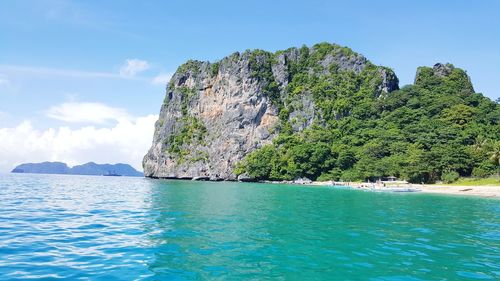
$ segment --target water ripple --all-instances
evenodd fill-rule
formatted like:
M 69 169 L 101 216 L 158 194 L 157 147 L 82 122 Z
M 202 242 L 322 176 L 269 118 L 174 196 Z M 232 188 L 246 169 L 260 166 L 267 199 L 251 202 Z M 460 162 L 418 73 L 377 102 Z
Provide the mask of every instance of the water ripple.
M 229 280 L 240 279 L 307 280 L 471 280 L 500 278 L 500 203 L 496 200 L 416 194 L 386 194 L 341 190 L 278 185 L 168 181 L 132 178 L 32 175 L 0 175 L 0 280 L 44 279 L 95 280 L 191 280 L 206 279 Z

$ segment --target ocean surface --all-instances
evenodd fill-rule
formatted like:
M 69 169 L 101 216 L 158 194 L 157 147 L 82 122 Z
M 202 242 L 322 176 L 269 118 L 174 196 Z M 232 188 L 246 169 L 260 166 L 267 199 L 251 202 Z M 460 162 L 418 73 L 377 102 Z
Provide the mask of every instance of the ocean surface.
M 378 193 L 330 187 L 311 187 L 224 182 L 203 182 L 156 180 L 140 178 L 25 174 L 2 174 L 0 178 L 0 280 L 54 279 L 83 280 L 398 280 L 498 280 L 500 276 L 500 200 L 467 197 L 405 193 Z

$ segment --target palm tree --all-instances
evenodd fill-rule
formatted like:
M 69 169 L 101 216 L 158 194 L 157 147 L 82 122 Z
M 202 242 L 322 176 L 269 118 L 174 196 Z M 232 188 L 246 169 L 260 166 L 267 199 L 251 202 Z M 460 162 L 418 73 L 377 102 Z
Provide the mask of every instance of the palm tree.
M 500 141 L 497 141 L 493 147 L 492 151 L 490 151 L 489 156 L 490 156 L 490 160 L 494 162 L 496 166 L 497 165 L 500 165 Z
M 485 138 L 481 135 L 478 135 L 476 139 L 474 145 L 473 143 L 473 147 L 476 151 L 480 151 L 484 149 L 489 144 L 489 140 Z
M 496 141 L 494 145 L 492 150 L 489 154 L 490 158 L 490 160 L 494 162 L 497 167 L 496 166 L 497 173 L 497 177 L 500 177 L 500 141 Z

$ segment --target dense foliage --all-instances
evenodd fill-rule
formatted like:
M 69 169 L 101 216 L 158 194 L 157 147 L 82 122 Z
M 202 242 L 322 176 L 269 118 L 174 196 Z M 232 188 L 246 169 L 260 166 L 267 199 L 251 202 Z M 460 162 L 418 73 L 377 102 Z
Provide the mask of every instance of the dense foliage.
M 235 169 L 236 174 L 244 173 L 255 179 L 290 180 L 299 177 L 307 177 L 314 180 L 342 180 L 346 181 L 375 180 L 382 177 L 393 176 L 413 182 L 434 182 L 440 180 L 451 182 L 462 176 L 485 177 L 499 172 L 500 146 L 500 105 L 474 91 L 467 74 L 462 70 L 446 64 L 446 75 L 437 74 L 433 68 L 420 67 L 414 84 L 384 95 L 377 88 L 381 83 L 380 69 L 368 63 L 360 73 L 337 70 L 334 65 L 325 71 L 318 62 L 329 52 L 340 52 L 327 44 L 314 46 L 317 51 L 310 53 L 308 48 L 302 48 L 300 59 L 289 67 L 291 81 L 279 98 L 280 123 L 278 135 L 273 142 L 249 154 Z M 311 95 L 317 112 L 313 124 L 301 131 L 292 129 L 293 122 L 297 122 L 290 117 L 290 113 L 299 109 L 296 101 L 305 95 Z M 275 104 L 277 89 L 269 74 L 270 66 L 265 65 L 263 77 L 270 84 L 271 98 Z M 347 56 L 355 55 L 349 49 L 341 50 Z
M 177 156 L 180 163 L 184 162 L 186 160 L 193 162 L 200 161 L 206 158 L 206 154 L 198 151 L 191 151 L 185 148 L 185 146 L 194 143 L 203 143 L 204 138 L 207 132 L 206 128 L 200 120 L 194 117 L 190 116 L 185 116 L 176 121 L 181 124 L 179 131 L 171 135 L 165 142 L 169 144 L 167 150 L 169 154 Z
M 203 143 L 207 130 L 203 123 L 196 117 L 189 114 L 188 111 L 189 103 L 197 93 L 196 89 L 183 86 L 176 89 L 180 93 L 181 107 L 181 111 L 182 117 L 175 120 L 179 125 L 179 129 L 175 133 L 171 134 L 169 138 L 165 140 L 165 144 L 168 144 L 167 149 L 168 153 L 178 158 L 178 162 L 182 163 L 187 160 L 191 162 L 201 161 L 207 158 L 206 153 L 199 151 L 192 151 L 187 149 L 186 146 L 195 143 Z M 185 65 L 191 65 L 189 67 L 194 68 L 193 63 L 192 65 L 189 60 L 183 67 L 187 67 Z M 169 100 L 172 98 L 167 94 L 165 100 Z M 158 125 L 163 126 L 163 121 Z M 171 85 L 171 90 L 175 87 Z

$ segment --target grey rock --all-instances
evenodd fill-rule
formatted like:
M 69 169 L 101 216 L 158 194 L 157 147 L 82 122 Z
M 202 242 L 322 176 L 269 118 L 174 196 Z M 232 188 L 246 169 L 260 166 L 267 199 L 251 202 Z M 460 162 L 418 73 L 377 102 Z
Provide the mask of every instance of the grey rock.
M 429 81 L 426 78 L 429 74 L 436 78 L 440 79 L 444 79 L 452 74 L 456 75 L 454 79 L 458 79 L 459 77 L 463 78 L 465 82 L 462 86 L 462 92 L 465 94 L 471 94 L 475 92 L 470 78 L 467 73 L 463 70 L 459 68 L 455 68 L 452 64 L 448 63 L 442 64 L 444 63 L 436 63 L 432 68 L 424 66 L 418 67 L 414 81 L 414 85 L 420 85 L 425 84 L 425 81 Z M 425 75 L 422 74 L 425 73 Z
M 250 51 L 235 53 L 215 63 L 196 61 L 190 61 L 179 67 L 166 88 L 166 94 L 155 129 L 152 146 L 143 159 L 144 174 L 148 177 L 171 178 L 207 178 L 211 180 L 252 180 L 243 176 L 237 177 L 233 172 L 235 165 L 249 153 L 271 142 L 277 136 L 279 129 L 278 109 L 271 101 L 265 89 L 269 82 L 254 74 L 253 64 L 263 68 L 270 64 L 272 78 L 277 85 L 282 102 L 289 101 L 287 90 L 291 77 L 290 66 L 304 59 L 304 49 L 290 48 L 290 49 L 272 54 L 264 52 Z M 369 64 L 368 60 L 360 55 L 336 45 L 331 45 L 333 51 L 329 53 L 319 62 L 321 72 L 326 74 L 330 71 L 352 71 L 358 74 Z M 294 131 L 300 131 L 310 126 L 318 117 L 311 93 L 303 92 L 298 99 L 292 100 L 294 111 L 290 112 L 289 119 Z M 389 69 L 378 67 L 382 79 L 375 96 L 389 93 L 397 88 L 397 77 Z M 204 129 L 192 130 L 194 123 L 201 125 Z M 312 47 L 305 51 L 311 55 L 318 50 Z M 315 74 L 316 68 L 311 68 L 307 72 Z
M 446 64 L 436 63 L 433 67 L 434 75 L 438 76 L 439 77 L 443 77 L 447 76 L 451 74 L 453 69 L 454 69 L 453 65 L 449 64 L 450 63 Z
M 451 74 L 454 68 L 454 66 L 453 65 L 448 63 L 444 64 L 440 63 L 436 63 L 432 68 L 424 66 L 418 67 L 417 70 L 414 81 L 414 84 L 419 84 L 421 79 L 422 79 L 422 71 L 428 69 L 432 70 L 431 71 L 432 75 L 440 78 L 445 77 Z
M 397 77 L 394 72 L 388 69 L 384 68 L 379 68 L 379 72 L 382 78 L 382 83 L 379 85 L 377 95 L 380 97 L 386 96 L 387 94 L 391 92 L 399 89 L 399 81 Z

